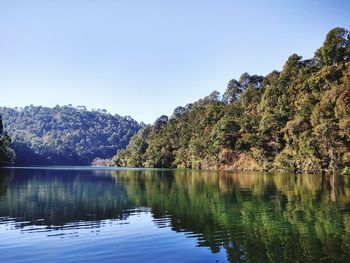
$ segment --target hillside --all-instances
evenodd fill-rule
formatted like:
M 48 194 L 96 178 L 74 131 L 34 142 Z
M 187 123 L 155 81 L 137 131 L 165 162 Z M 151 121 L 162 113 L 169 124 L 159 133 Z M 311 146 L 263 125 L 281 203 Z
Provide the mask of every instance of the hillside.
M 206 169 L 285 171 L 301 173 L 341 172 L 345 174 L 350 172 L 350 33 L 344 28 L 335 28 L 328 33 L 322 47 L 316 51 L 313 58 L 304 60 L 295 53 L 289 57 L 281 72 L 273 71 L 265 77 L 244 73 L 239 80 L 231 79 L 222 97 L 217 91 L 192 104 L 176 108 L 172 116 L 161 116 L 154 124 L 143 127 L 131 141 L 126 150 L 120 150 L 114 158 L 115 164 L 119 166 L 150 167 L 180 167 Z
M 52 108 L 37 106 L 30 106 L 23 108 L 12 108 L 0 107 L 0 114 L 3 120 L 4 128 L 13 141 L 12 146 L 16 153 L 16 165 L 47 164 L 74 165 L 89 165 L 94 158 L 111 158 L 117 150 L 125 148 L 131 138 L 138 130 L 141 126 L 136 121 L 129 117 L 122 117 L 118 115 L 112 115 L 103 110 L 98 110 L 88 111 L 85 107 L 59 106 Z

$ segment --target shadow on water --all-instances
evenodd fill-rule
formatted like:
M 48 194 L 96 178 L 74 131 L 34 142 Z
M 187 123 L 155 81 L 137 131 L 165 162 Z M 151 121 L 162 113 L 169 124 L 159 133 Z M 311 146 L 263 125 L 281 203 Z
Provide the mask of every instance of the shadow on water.
M 97 224 L 106 219 L 126 219 L 136 211 L 151 211 L 154 222 L 159 228 L 168 227 L 177 232 L 183 232 L 190 238 L 196 238 L 198 247 L 208 247 L 214 253 L 224 250 L 229 262 L 293 262 L 297 259 L 301 262 L 350 262 L 350 181 L 348 177 L 329 178 L 316 175 L 268 174 L 256 173 L 242 173 L 182 170 L 51 170 L 2 169 L 0 179 L 0 213 L 1 221 L 16 220 L 19 228 L 29 225 L 42 225 L 55 228 L 62 228 L 75 222 L 79 226 L 80 222 Z

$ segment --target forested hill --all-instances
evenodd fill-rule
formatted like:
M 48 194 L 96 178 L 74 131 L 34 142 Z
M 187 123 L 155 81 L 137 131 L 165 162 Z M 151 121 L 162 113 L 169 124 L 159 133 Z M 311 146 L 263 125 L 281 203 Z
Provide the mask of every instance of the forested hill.
M 118 115 L 112 115 L 103 110 L 98 110 L 88 111 L 85 107 L 59 106 L 52 108 L 37 106 L 29 106 L 22 108 L 12 108 L 0 107 L 0 114 L 2 117 L 5 131 L 8 133 L 12 140 L 12 146 L 16 153 L 16 165 L 49 164 L 82 165 L 89 165 L 95 157 L 106 158 L 111 158 L 117 150 L 125 148 L 134 134 L 139 130 L 140 126 L 136 121 L 129 117 L 122 117 Z
M 171 117 L 161 116 L 154 124 L 142 128 L 131 141 L 126 150 L 120 150 L 114 159 L 115 164 L 121 166 L 152 167 L 181 167 L 213 169 L 266 170 L 309 173 L 334 172 L 350 173 L 350 38 L 348 30 L 335 28 L 328 33 L 322 47 L 316 51 L 313 58 L 304 60 L 295 53 L 289 57 L 281 72 L 273 71 L 265 76 L 250 75 L 245 72 L 239 79 L 230 81 L 222 97 L 217 91 L 192 104 L 176 108 Z

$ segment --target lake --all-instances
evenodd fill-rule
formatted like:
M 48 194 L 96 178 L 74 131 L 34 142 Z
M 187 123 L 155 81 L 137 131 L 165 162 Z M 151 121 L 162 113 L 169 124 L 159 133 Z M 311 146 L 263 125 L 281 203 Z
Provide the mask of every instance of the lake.
M 95 168 L 73 167 L 34 167 L 22 168 L 0 169 L 0 262 L 171 262 L 350 262 L 350 177 L 329 178 L 316 175 L 273 174 L 255 173 L 240 173 L 217 171 Z

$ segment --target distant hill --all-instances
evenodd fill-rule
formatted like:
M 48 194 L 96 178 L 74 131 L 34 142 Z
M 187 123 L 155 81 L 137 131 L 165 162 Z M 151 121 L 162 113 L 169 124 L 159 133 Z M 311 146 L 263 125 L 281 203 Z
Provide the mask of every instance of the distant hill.
M 319 173 L 324 172 L 350 174 L 350 32 L 343 28 L 335 28 L 328 33 L 322 47 L 316 51 L 313 58 L 304 60 L 296 54 L 290 55 L 281 72 L 273 71 L 265 77 L 244 73 L 239 80 L 231 79 L 222 97 L 218 91 L 192 104 L 176 108 L 172 116 L 160 116 L 153 125 L 145 126 L 132 139 L 126 150 L 119 151 L 114 158 L 115 164 L 120 166 L 153 167 L 179 167 L 209 169 L 281 171 L 297 173 Z
M 126 147 L 133 136 L 139 129 L 141 125 L 130 117 L 124 117 L 117 115 L 112 115 L 103 110 L 95 110 L 89 111 L 84 106 L 74 107 L 70 106 L 57 106 L 52 108 L 37 106 L 29 106 L 22 108 L 14 108 L 0 107 L 0 114 L 2 117 L 4 129 L 12 139 L 12 147 L 16 153 L 16 165 L 54 164 L 63 165 L 88 165 L 96 158 L 111 158 L 118 150 Z

